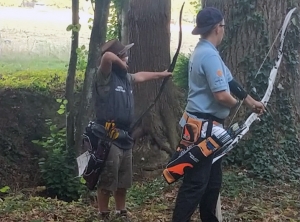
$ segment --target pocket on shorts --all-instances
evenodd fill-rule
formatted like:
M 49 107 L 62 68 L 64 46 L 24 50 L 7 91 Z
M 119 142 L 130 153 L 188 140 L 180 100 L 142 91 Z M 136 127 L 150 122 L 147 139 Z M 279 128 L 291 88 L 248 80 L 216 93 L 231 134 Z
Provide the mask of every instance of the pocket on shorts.
M 100 186 L 103 188 L 109 189 L 114 186 L 115 182 L 116 184 L 117 176 L 117 170 L 116 172 L 117 167 L 114 162 L 115 161 L 106 161 L 105 166 L 99 178 L 98 185 L 99 186 Z

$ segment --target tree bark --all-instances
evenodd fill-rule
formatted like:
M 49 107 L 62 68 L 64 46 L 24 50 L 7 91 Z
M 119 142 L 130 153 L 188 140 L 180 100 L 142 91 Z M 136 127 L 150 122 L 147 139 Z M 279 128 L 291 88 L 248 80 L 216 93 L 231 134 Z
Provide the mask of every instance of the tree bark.
M 79 109 L 78 118 L 77 116 L 76 126 L 75 143 L 77 154 L 81 153 L 80 145 L 81 140 L 81 136 L 83 132 L 84 128 L 88 123 L 89 119 L 93 114 L 91 107 L 93 97 L 92 86 L 93 88 L 94 78 L 97 70 L 99 58 L 100 57 L 101 45 L 106 41 L 107 24 L 109 12 L 110 0 L 95 0 L 95 10 L 94 15 L 93 26 L 90 39 L 89 48 L 88 60 L 86 69 L 84 82 Z
M 67 149 L 71 150 L 73 147 L 75 142 L 74 139 L 74 120 L 75 122 L 74 116 L 75 112 L 74 107 L 74 86 L 76 73 L 77 59 L 77 53 L 76 51 L 78 47 L 79 37 L 79 30 L 73 28 L 72 32 L 71 51 L 68 72 L 66 80 L 66 92 L 65 97 L 68 102 L 66 105 L 66 145 Z M 78 26 L 79 24 L 79 0 L 72 0 L 72 23 L 73 27 Z
M 170 63 L 170 17 L 171 9 L 170 0 L 131 0 L 128 15 L 129 42 L 135 43 L 134 47 L 130 50 L 129 57 L 129 62 L 130 72 L 134 73 L 138 71 L 163 71 L 167 69 Z M 179 139 L 178 135 L 179 129 L 178 121 L 182 113 L 180 101 L 182 96 L 173 84 L 171 80 L 169 80 L 163 93 L 151 111 L 143 119 L 135 132 L 139 132 L 139 136 L 137 136 L 136 140 L 145 135 L 149 136 L 149 140 L 154 144 L 152 147 L 156 146 L 168 153 L 168 156 L 172 154 L 178 143 Z M 134 85 L 135 107 L 136 120 L 154 99 L 158 92 L 163 80 L 155 80 Z

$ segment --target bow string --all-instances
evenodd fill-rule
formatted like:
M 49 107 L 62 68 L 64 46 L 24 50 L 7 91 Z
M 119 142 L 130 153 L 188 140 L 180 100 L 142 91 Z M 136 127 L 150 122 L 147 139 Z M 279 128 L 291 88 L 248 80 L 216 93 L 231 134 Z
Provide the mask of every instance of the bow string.
M 285 18 L 284 22 L 281 29 L 280 28 L 279 34 L 281 31 L 280 42 L 280 46 L 278 50 L 278 54 L 273 67 L 270 73 L 268 81 L 268 86 L 266 91 L 265 94 L 261 100 L 261 101 L 265 107 L 266 107 L 270 98 L 275 82 L 279 67 L 281 63 L 283 56 L 283 47 L 288 25 L 291 19 L 292 15 L 297 8 L 292 8 L 288 13 Z M 257 120 L 260 120 L 257 113 L 252 113 L 243 124 L 243 130 L 239 133 L 238 134 L 230 144 L 225 146 L 226 147 L 221 148 L 220 152 L 215 153 L 215 156 L 213 160 L 213 163 L 225 155 L 237 145 L 237 144 L 248 131 L 249 131 L 251 124 Z M 276 41 L 277 37 L 275 40 Z M 274 45 L 273 43 L 272 46 Z M 264 63 L 265 59 L 263 62 Z

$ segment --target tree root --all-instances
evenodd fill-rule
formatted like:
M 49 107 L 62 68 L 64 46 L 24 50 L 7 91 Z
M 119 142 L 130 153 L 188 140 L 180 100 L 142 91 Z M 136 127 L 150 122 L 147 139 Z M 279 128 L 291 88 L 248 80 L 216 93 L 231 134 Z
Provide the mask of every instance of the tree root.
M 162 170 L 166 167 L 167 163 L 162 163 L 158 164 L 149 166 L 142 167 L 142 170 L 147 171 L 149 171 Z
M 160 138 L 155 133 L 151 132 L 150 134 L 153 139 L 158 146 L 159 148 L 160 149 L 166 152 L 170 157 L 172 156 L 174 151 Z

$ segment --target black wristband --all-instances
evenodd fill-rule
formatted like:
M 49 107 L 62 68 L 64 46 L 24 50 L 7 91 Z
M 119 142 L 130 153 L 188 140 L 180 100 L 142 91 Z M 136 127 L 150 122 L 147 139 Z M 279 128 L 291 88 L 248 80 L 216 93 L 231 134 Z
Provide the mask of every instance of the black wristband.
M 239 86 L 241 85 L 233 79 L 228 83 L 229 85 L 229 86 L 231 93 L 235 95 L 238 99 L 242 100 L 246 98 L 248 94 L 242 87 L 243 86 Z

